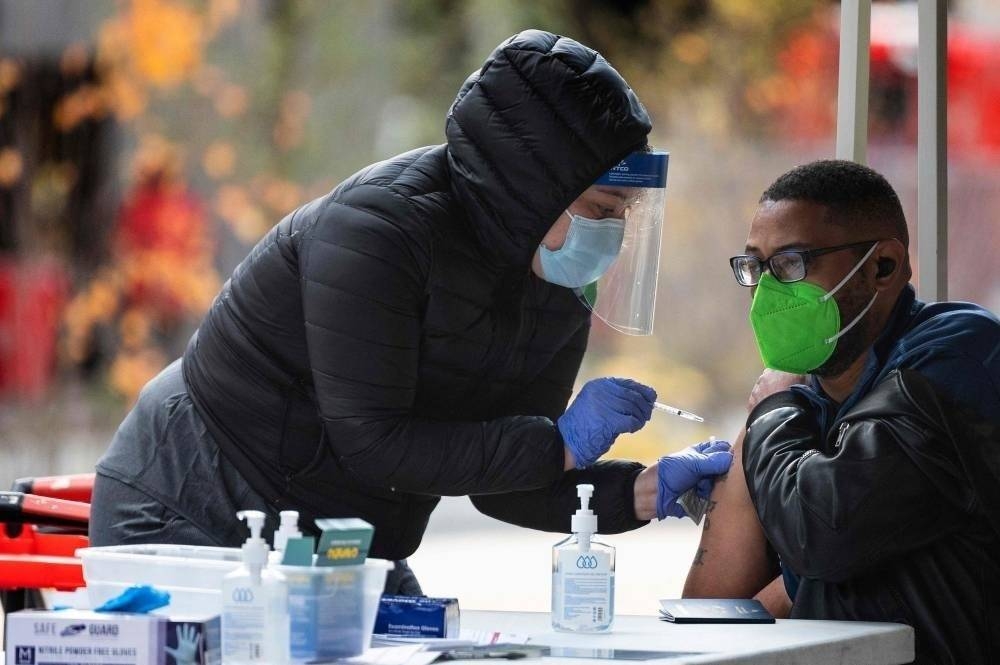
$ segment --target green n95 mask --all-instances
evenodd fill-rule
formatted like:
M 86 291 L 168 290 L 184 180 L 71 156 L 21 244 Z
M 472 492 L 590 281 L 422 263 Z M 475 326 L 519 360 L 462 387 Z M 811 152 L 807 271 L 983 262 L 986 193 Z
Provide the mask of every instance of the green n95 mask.
M 876 242 L 845 277 L 829 293 L 817 285 L 802 281 L 787 283 L 781 282 L 768 273 L 762 275 L 756 289 L 750 311 L 750 321 L 763 363 L 767 368 L 795 374 L 808 373 L 822 366 L 833 355 L 837 340 L 855 326 L 873 305 L 878 294 L 877 290 L 864 309 L 845 327 L 841 329 L 840 310 L 833 296 L 860 268 L 877 247 Z

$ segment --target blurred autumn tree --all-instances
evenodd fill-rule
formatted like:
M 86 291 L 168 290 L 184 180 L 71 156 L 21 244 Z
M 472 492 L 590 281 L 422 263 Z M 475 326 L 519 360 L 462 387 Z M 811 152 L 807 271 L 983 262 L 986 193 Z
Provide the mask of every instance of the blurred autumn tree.
M 629 375 L 655 386 L 663 399 L 707 416 L 705 427 L 658 416 L 645 430 L 616 444 L 616 454 L 647 459 L 709 434 L 728 436 L 742 420 L 741 405 L 761 366 L 746 321 L 747 293 L 734 285 L 726 259 L 741 249 L 757 196 L 776 175 L 798 163 L 832 155 L 836 86 L 836 3 L 829 0 L 261 0 L 0 0 L 0 395 L 11 363 L 51 348 L 60 317 L 63 365 L 119 395 L 122 410 L 150 376 L 179 354 L 222 282 L 262 234 L 297 205 L 326 192 L 360 167 L 411 148 L 443 141 L 444 117 L 458 87 L 501 40 L 529 26 L 571 36 L 600 50 L 636 90 L 654 119 L 653 144 L 672 153 L 655 336 L 627 339 L 596 324 L 580 380 L 603 374 Z M 953 185 L 965 178 L 972 196 L 952 196 L 956 214 L 952 251 L 966 244 L 978 259 L 955 262 L 956 284 L 991 287 L 981 276 L 997 244 L 976 227 L 983 211 L 1000 200 L 994 167 L 952 167 Z M 896 184 L 912 222 L 915 201 L 912 148 L 873 123 L 871 161 Z M 38 379 L 51 363 L 44 357 L 24 370 Z
M 252 244 L 281 217 L 366 164 L 416 146 L 442 141 L 445 112 L 462 81 L 502 39 L 525 27 L 536 26 L 572 36 L 601 50 L 639 92 L 657 122 L 654 141 L 696 167 L 699 157 L 685 154 L 677 135 L 709 136 L 722 152 L 734 137 L 766 133 L 770 102 L 781 96 L 773 56 L 793 26 L 814 20 L 821 0 L 673 0 L 669 1 L 529 0 L 427 0 L 362 2 L 198 0 L 135 0 L 89 4 L 92 32 L 49 58 L 0 53 L 0 100 L 19 111 L 6 116 L 48 125 L 40 132 L 63 149 L 45 151 L 0 117 L 0 210 L 16 223 L 0 232 L 0 248 L 16 255 L 46 250 L 65 257 L 76 288 L 64 311 L 63 360 L 101 378 L 128 403 L 150 377 L 178 354 L 223 280 Z M 697 309 L 680 328 L 674 295 L 714 289 L 722 278 L 665 269 L 668 308 L 659 315 L 670 340 L 622 341 L 597 328 L 586 372 L 631 374 L 657 385 L 665 395 L 683 395 L 685 407 L 702 410 L 739 400 L 746 388 L 738 382 L 724 383 L 725 363 L 756 367 L 747 346 L 728 344 L 729 355 L 712 350 L 727 344 L 724 330 L 712 332 L 712 319 L 727 314 L 739 325 L 724 299 Z M 673 198 L 668 207 L 671 248 L 717 244 L 719 229 L 703 224 L 707 207 Z M 736 245 L 744 232 L 731 194 L 712 215 L 737 221 Z M 691 437 L 653 428 L 650 438 Z M 643 457 L 655 453 L 659 444 L 638 442 Z M 48 97 L 40 100 L 39 83 L 52 78 Z M 23 16 L 34 10 L 23 4 L 14 8 Z M 686 177 L 670 175 L 672 189 Z
M 791 34 L 828 18 L 829 0 L 675 0 L 667 3 L 648 0 L 564 0 L 562 13 L 573 18 L 579 37 L 607 55 L 637 90 L 643 90 L 643 99 L 660 113 L 659 118 L 678 122 L 677 114 L 697 103 L 696 126 L 717 138 L 757 136 L 771 128 L 771 107 L 787 98 L 789 91 L 776 78 L 776 55 L 785 49 Z

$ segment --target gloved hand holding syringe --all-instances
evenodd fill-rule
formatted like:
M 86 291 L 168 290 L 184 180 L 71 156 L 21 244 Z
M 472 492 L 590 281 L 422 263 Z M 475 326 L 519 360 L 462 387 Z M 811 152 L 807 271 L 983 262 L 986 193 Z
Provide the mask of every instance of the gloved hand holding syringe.
M 620 434 L 637 432 L 649 421 L 654 410 L 664 410 L 673 415 L 700 422 L 702 418 L 690 412 L 656 402 L 657 394 L 653 388 L 627 378 L 603 377 L 588 381 L 555 424 L 564 442 L 566 463 L 566 470 L 588 468 L 606 454 Z M 733 458 L 728 442 L 712 440 L 696 444 L 685 449 L 662 457 L 639 474 L 635 481 L 635 515 L 641 519 L 690 516 L 699 522 L 705 509 L 695 504 L 694 498 L 703 499 L 706 507 L 714 478 L 728 471 Z

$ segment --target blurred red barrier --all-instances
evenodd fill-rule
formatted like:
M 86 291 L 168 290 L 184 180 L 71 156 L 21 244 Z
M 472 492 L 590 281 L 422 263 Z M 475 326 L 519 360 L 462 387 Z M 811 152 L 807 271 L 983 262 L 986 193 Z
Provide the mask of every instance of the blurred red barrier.
M 0 396 L 37 401 L 43 397 L 53 375 L 60 322 L 67 297 L 69 281 L 65 267 L 55 259 L 32 259 L 0 258 Z
M 75 550 L 88 546 L 88 537 L 81 535 L 43 533 L 34 525 L 25 526 L 15 537 L 8 535 L 6 526 L 0 525 L 0 590 L 8 591 L 26 589 L 54 588 L 63 591 L 70 591 L 85 586 L 81 561 L 75 555 Z
M 93 485 L 94 473 L 18 479 L 14 484 L 15 491 L 0 493 L 0 605 L 5 613 L 37 605 L 37 589 L 53 588 L 60 591 L 71 591 L 85 586 L 81 560 L 76 557 L 76 550 L 88 546 L 89 540 L 86 533 L 90 515 L 89 499 Z M 87 499 L 84 501 L 66 500 L 70 497 Z
M 91 499 L 95 475 L 94 473 L 45 476 L 20 478 L 14 481 L 13 491 L 66 500 L 86 503 L 90 503 Z

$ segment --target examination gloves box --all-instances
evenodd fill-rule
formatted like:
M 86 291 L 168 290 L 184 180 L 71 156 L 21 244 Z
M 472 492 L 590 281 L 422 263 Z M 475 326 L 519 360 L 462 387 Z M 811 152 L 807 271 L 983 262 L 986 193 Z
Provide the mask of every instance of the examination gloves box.
M 404 637 L 427 638 L 457 638 L 459 634 L 459 608 L 457 599 L 383 595 L 380 600 L 374 630 L 374 634 Z
M 52 665 L 70 663 L 77 665 L 217 665 L 221 662 L 219 618 L 191 620 L 147 614 L 100 613 L 83 610 L 23 610 L 6 615 L 6 665 Z

